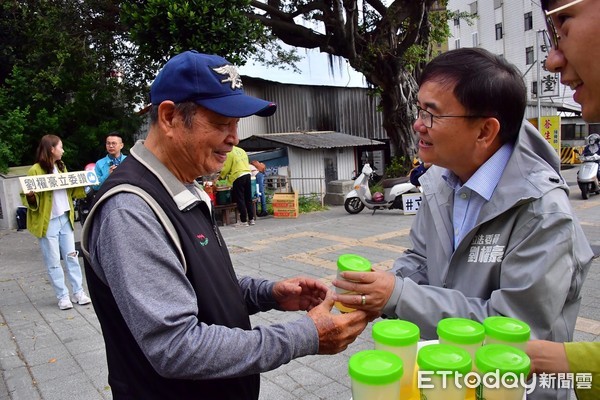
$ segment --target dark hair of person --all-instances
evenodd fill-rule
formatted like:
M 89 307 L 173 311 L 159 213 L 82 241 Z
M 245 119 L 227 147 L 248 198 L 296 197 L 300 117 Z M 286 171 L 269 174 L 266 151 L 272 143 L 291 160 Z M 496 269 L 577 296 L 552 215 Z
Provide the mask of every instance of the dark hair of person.
M 62 140 L 58 136 L 51 134 L 47 134 L 42 137 L 38 146 L 36 153 L 36 163 L 38 163 L 46 173 L 50 174 L 53 173 L 54 167 L 55 163 L 60 172 L 65 172 L 65 166 L 62 160 L 57 160 L 56 163 L 53 162 L 52 149 Z
M 550 0 L 541 0 L 541 6 L 542 10 L 547 11 L 549 6 Z
M 175 108 L 176 112 L 180 114 L 183 120 L 184 125 L 187 129 L 191 129 L 193 124 L 193 118 L 199 107 L 196 103 L 192 102 L 184 102 L 180 103 L 176 103 Z M 149 112 L 151 125 L 155 124 L 158 120 L 158 111 L 159 105 L 155 105 L 153 104 L 150 108 Z
M 105 136 L 105 140 L 109 138 L 107 137 L 119 137 L 123 142 L 123 137 L 121 133 L 117 131 L 112 131 Z
M 499 135 L 502 143 L 515 142 L 524 118 L 527 100 L 526 86 L 518 69 L 502 57 L 480 48 L 461 48 L 443 53 L 427 64 L 422 73 L 420 84 L 431 81 L 446 85 L 450 88 L 454 86 L 453 93 L 458 100 L 466 109 L 466 114 L 488 116 L 497 118 L 500 124 Z

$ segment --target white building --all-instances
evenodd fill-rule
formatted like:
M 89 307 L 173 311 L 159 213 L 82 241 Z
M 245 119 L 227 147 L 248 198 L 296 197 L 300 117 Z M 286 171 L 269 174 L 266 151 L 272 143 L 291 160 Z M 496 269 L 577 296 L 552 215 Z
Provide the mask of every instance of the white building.
M 559 115 L 563 117 L 574 116 L 573 112 L 578 112 L 581 108 L 572 98 L 572 89 L 559 83 L 559 74 L 553 74 L 541 68 L 547 55 L 548 40 L 545 31 L 545 19 L 538 0 L 449 0 L 447 10 L 465 12 L 476 14 L 476 18 L 470 23 L 464 19 L 449 21 L 450 33 L 448 48 L 453 49 L 464 47 L 480 47 L 502 56 L 519 68 L 527 85 L 529 104 L 526 113 L 526 119 L 537 118 L 538 110 L 537 86 L 541 86 L 540 111 L 543 116 Z M 539 69 L 537 61 L 538 57 L 542 62 Z M 540 77 L 538 84 L 538 69 Z

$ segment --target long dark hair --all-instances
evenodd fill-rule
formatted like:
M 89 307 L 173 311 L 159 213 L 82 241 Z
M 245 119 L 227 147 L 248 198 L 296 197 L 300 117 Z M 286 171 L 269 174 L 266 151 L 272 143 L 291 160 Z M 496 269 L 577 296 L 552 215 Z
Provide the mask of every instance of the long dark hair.
M 42 137 L 38 146 L 36 153 L 36 161 L 48 174 L 53 173 L 55 163 L 59 171 L 65 172 L 65 166 L 62 160 L 57 160 L 56 163 L 53 162 L 52 149 L 54 147 L 61 141 L 60 137 L 52 134 L 47 134 Z

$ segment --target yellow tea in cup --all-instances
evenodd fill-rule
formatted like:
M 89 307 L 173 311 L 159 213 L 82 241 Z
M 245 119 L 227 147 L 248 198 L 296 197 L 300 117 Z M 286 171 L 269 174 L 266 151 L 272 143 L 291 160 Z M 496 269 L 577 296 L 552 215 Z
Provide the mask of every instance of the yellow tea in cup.
M 396 355 L 389 352 L 378 350 L 365 350 L 352 355 L 349 361 L 348 369 L 351 381 L 352 400 L 394 400 L 399 398 L 400 392 L 400 382 L 403 372 L 402 360 Z
M 371 262 L 367 259 L 358 255 L 352 254 L 343 254 L 338 257 L 337 264 L 337 280 L 346 280 L 341 275 L 341 273 L 346 271 L 357 272 L 371 272 Z M 342 305 L 340 302 L 336 302 L 335 307 L 342 312 L 353 312 L 355 309 Z M 336 287 L 335 290 L 337 294 L 355 294 L 355 292 L 344 290 Z

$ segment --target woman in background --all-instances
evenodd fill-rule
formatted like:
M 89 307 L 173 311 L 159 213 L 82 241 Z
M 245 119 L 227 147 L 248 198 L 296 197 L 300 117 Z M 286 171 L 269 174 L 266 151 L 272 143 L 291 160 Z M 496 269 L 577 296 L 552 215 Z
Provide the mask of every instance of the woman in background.
M 44 262 L 48 271 L 49 278 L 58 300 L 58 307 L 62 310 L 73 308 L 72 301 L 82 305 L 88 304 L 92 301 L 84 292 L 82 284 L 82 274 L 74 239 L 74 216 L 73 197 L 81 198 L 85 197 L 84 187 L 79 187 L 38 192 L 31 192 L 21 195 L 23 204 L 27 207 L 27 227 L 31 234 L 38 238 Z M 36 162 L 28 172 L 28 176 L 66 173 L 67 169 L 61 159 L 64 152 L 61 139 L 55 135 L 46 135 L 41 138 L 36 154 Z M 61 255 L 65 262 L 65 267 L 72 290 L 73 298 L 69 297 L 69 291 L 65 283 L 65 278 L 60 259 Z

